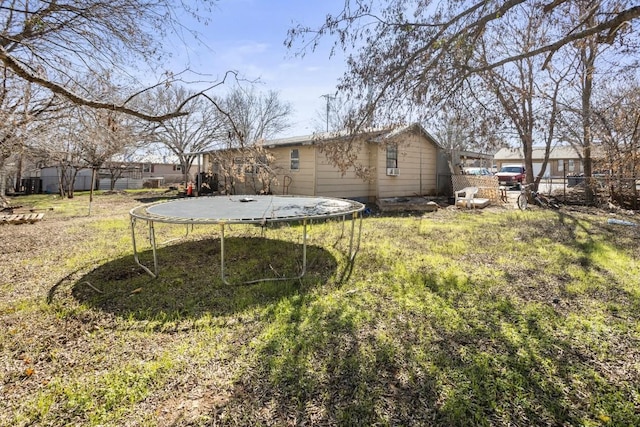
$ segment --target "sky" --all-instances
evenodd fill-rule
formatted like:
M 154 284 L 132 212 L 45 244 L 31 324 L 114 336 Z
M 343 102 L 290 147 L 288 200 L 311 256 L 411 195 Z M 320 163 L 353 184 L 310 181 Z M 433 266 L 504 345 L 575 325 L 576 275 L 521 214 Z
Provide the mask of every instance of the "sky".
M 172 65 L 174 71 L 189 69 L 220 78 L 229 70 L 235 70 L 248 80 L 259 80 L 256 89 L 262 92 L 273 90 L 278 92 L 282 101 L 289 102 L 293 108 L 291 119 L 292 127 L 278 137 L 307 135 L 319 130 L 322 115 L 326 108 L 326 99 L 323 95 L 334 94 L 337 84 L 345 69 L 344 57 L 340 54 L 330 58 L 329 52 L 334 41 L 329 38 L 323 39 L 317 52 L 308 51 L 304 58 L 294 55 L 302 47 L 299 42 L 292 50 L 284 46 L 288 29 L 299 23 L 313 27 L 319 27 L 329 13 L 336 14 L 342 10 L 345 0 L 220 0 L 210 17 L 211 22 L 205 26 L 192 20 L 185 21 L 189 28 L 199 32 L 202 43 L 176 41 L 169 47 L 173 50 Z

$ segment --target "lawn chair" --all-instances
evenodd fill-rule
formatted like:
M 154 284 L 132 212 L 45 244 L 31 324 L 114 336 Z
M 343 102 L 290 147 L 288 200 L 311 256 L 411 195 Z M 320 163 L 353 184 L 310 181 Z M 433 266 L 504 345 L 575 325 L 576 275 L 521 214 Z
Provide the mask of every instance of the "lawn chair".
M 474 199 L 479 190 L 477 187 L 466 187 L 461 190 L 455 192 L 455 206 L 458 207 L 475 208 Z

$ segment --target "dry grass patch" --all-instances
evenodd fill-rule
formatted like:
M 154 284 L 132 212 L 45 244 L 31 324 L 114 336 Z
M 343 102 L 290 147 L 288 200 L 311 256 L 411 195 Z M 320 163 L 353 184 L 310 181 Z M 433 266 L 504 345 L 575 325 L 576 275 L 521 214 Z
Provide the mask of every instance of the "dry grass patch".
M 154 280 L 133 263 L 127 210 L 158 195 L 98 194 L 88 218 L 86 194 L 70 201 L 43 198 L 33 202 L 54 209 L 41 223 L 0 227 L 0 347 L 2 411 L 0 425 L 470 425 L 640 425 L 639 319 L 640 235 L 638 229 L 607 225 L 603 211 L 490 210 L 477 212 L 445 210 L 421 215 L 371 216 L 364 219 L 361 247 L 349 282 L 338 281 L 345 266 L 344 243 L 336 245 L 341 230 L 333 222 L 316 224 L 310 228 L 309 273 L 301 280 L 227 286 L 219 278 L 219 237 L 210 228 L 198 228 L 186 238 L 160 248 L 161 276 Z M 269 228 L 264 239 L 259 229 L 235 228 L 229 238 L 229 276 L 239 280 L 267 274 L 281 276 L 300 267 L 299 229 L 295 226 Z M 163 237 L 181 236 L 183 230 L 165 229 Z

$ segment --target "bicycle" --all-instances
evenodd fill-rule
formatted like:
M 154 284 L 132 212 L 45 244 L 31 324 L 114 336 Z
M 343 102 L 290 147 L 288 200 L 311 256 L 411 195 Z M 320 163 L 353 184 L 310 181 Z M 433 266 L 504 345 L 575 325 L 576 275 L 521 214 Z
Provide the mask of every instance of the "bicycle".
M 518 197 L 517 202 L 519 209 L 523 211 L 527 209 L 529 204 L 529 200 L 541 207 L 548 208 L 559 209 L 560 205 L 553 198 L 549 198 L 530 188 L 534 184 L 524 184 L 520 186 L 521 192 Z

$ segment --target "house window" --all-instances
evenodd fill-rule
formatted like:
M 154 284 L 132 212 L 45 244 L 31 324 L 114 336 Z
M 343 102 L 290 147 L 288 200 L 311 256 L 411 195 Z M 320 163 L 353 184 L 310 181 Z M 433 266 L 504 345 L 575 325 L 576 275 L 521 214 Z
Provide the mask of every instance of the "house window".
M 152 171 L 151 169 L 151 165 L 149 164 L 143 164 L 143 172 L 148 173 Z
M 559 172 L 563 172 L 564 170 L 564 166 L 565 160 L 560 160 L 557 162 L 558 166 L 558 170 Z
M 389 168 L 397 168 L 398 166 L 398 148 L 396 144 L 388 144 L 386 150 L 386 167 Z
M 575 166 L 574 161 L 573 159 L 569 159 L 568 162 L 568 168 L 569 172 L 573 172 L 575 170 Z
M 299 150 L 297 149 L 293 149 L 291 150 L 290 159 L 290 169 L 293 170 L 299 170 L 299 165 L 300 161 L 299 154 Z

